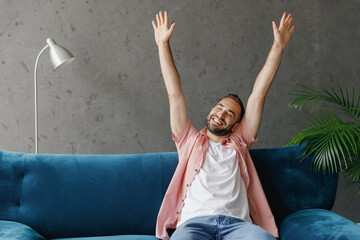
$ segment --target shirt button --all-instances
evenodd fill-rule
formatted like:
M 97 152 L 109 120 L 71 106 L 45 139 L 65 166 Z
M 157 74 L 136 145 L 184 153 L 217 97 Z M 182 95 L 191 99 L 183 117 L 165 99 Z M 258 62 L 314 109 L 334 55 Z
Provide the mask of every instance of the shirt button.
M 189 184 L 186 184 L 187 187 L 189 187 Z
M 198 172 L 198 169 L 195 169 L 195 172 Z
M 176 212 L 176 214 L 179 214 L 179 212 Z

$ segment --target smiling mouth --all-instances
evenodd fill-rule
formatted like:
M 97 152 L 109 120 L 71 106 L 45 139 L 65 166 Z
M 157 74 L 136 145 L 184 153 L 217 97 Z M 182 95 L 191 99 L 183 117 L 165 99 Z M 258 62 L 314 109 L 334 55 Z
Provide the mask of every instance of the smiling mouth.
M 216 117 L 212 117 L 211 119 L 214 124 L 220 127 L 224 126 L 225 124 L 223 121 Z

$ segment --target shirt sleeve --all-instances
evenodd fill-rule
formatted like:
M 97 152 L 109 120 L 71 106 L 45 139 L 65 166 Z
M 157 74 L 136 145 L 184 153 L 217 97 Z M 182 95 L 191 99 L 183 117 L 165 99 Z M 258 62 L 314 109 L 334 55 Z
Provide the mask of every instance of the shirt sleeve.
M 235 130 L 233 134 L 237 138 L 241 141 L 245 143 L 248 147 L 250 150 L 251 145 L 259 139 L 257 137 L 255 138 L 248 125 L 246 121 L 245 117 L 243 117 L 238 126 Z
M 184 125 L 181 129 L 177 135 L 176 136 L 173 132 L 172 134 L 173 140 L 175 143 L 178 150 L 179 154 L 183 152 L 187 152 L 186 149 L 192 146 L 195 141 L 196 138 L 199 133 L 199 132 L 193 125 L 189 119 L 188 118 Z

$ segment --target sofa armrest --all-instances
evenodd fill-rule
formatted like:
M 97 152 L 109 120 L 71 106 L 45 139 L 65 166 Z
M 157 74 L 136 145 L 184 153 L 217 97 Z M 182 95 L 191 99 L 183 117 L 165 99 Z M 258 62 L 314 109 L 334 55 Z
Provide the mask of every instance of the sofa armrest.
M 3 240 L 20 240 L 18 239 L 25 240 L 45 240 L 45 238 L 43 237 L 33 229 L 30 227 L 24 224 L 12 221 L 8 221 L 0 220 L 0 239 Z
M 335 240 L 340 240 L 344 239 L 351 240 L 356 240 L 360 239 L 360 226 L 353 222 L 337 214 L 327 210 L 319 209 L 306 209 L 294 213 L 285 218 L 281 224 L 279 229 L 280 235 L 281 240 L 301 240 L 305 239 L 320 240 L 326 240 L 330 239 Z

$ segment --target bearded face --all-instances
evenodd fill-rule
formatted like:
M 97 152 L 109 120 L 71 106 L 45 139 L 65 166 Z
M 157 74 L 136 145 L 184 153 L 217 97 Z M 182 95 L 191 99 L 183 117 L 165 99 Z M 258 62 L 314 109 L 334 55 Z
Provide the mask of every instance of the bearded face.
M 217 136 L 225 136 L 231 133 L 232 129 L 237 122 L 241 111 L 241 107 L 233 100 L 229 98 L 226 98 L 218 102 L 216 106 L 212 109 L 207 118 L 207 127 L 209 132 Z
M 223 136 L 228 135 L 231 131 L 231 130 L 236 123 L 230 125 L 227 123 L 226 123 L 225 119 L 218 118 L 215 114 L 211 114 L 213 115 L 209 115 L 207 119 L 207 129 L 213 134 L 217 136 Z

